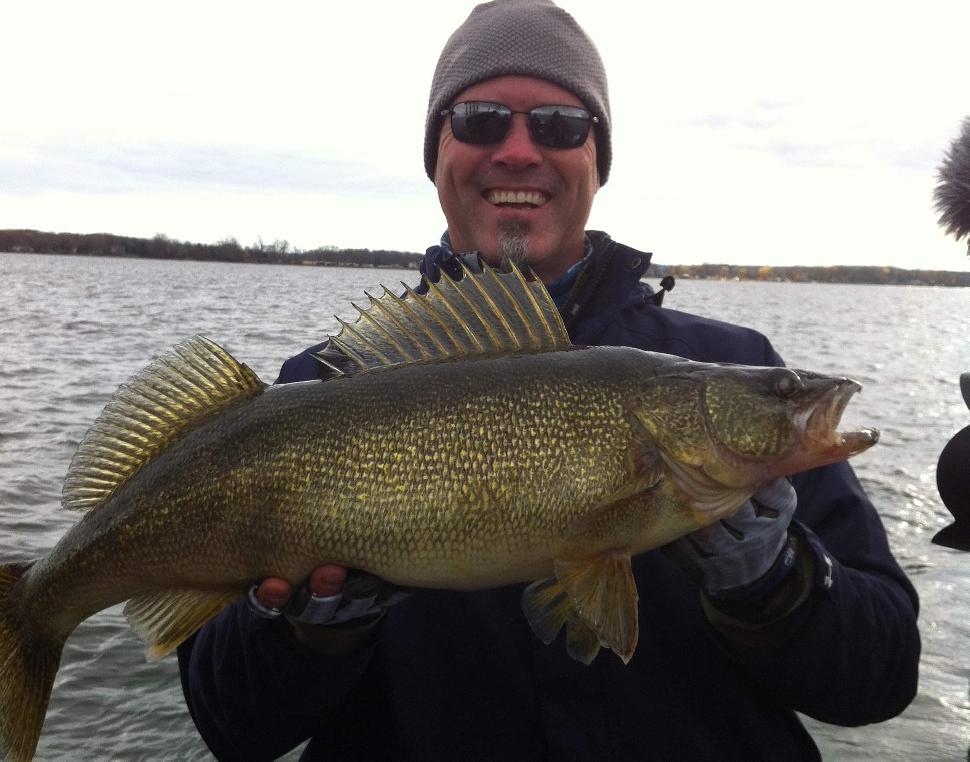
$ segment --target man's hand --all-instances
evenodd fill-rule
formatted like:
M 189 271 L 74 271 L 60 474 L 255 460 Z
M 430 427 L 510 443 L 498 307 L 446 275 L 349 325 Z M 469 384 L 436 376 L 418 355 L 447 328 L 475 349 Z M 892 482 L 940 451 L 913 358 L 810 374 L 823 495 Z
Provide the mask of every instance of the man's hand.
M 797 503 L 797 495 L 788 480 L 779 478 L 762 488 L 733 516 L 685 536 L 663 548 L 665 554 L 684 569 L 702 588 L 701 602 L 708 620 L 734 648 L 745 650 L 761 648 L 777 637 L 784 620 L 809 597 L 813 572 L 811 557 L 800 550 L 800 544 L 788 531 Z
M 307 588 L 312 595 L 318 598 L 325 598 L 337 595 L 342 591 L 348 572 L 347 568 L 333 564 L 328 564 L 316 568 L 311 574 L 307 583 Z M 255 593 L 256 599 L 260 605 L 267 609 L 284 609 L 289 603 L 293 594 L 291 586 L 285 579 L 270 577 L 263 580 L 258 586 Z
M 747 588 L 766 576 L 787 546 L 787 531 L 792 519 L 797 502 L 796 494 L 788 479 L 778 478 L 757 492 L 735 515 L 692 533 L 666 546 L 663 551 L 690 574 L 709 594 L 718 595 Z
M 295 591 L 285 579 L 272 577 L 265 579 L 250 591 L 250 603 L 258 615 L 268 618 L 283 616 L 291 626 L 295 636 L 306 646 L 326 655 L 344 655 L 360 648 L 375 636 L 378 624 L 387 608 L 405 598 L 411 593 L 364 571 L 352 570 L 333 564 L 326 564 L 316 568 L 302 587 Z

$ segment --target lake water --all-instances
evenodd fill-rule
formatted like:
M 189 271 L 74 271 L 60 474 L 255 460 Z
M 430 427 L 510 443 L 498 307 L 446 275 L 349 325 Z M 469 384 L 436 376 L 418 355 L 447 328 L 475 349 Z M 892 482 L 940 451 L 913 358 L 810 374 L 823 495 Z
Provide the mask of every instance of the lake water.
M 336 329 L 333 314 L 353 318 L 349 302 L 381 284 L 415 283 L 415 272 L 0 254 L 0 560 L 26 560 L 45 554 L 78 517 L 59 508 L 61 484 L 77 443 L 119 384 L 177 341 L 197 332 L 211 337 L 271 382 L 284 359 Z M 966 760 L 970 741 L 970 557 L 929 544 L 932 533 L 948 522 L 935 488 L 936 457 L 952 435 L 970 421 L 958 389 L 959 373 L 970 370 L 970 291 L 957 289 L 741 282 L 679 281 L 665 305 L 756 327 L 768 334 L 789 365 L 851 375 L 866 386 L 847 411 L 846 424 L 876 425 L 884 434 L 879 446 L 855 461 L 855 468 L 880 511 L 895 553 L 920 592 L 923 647 L 919 696 L 901 716 L 880 725 L 848 729 L 805 720 L 827 759 Z M 37 759 L 209 759 L 182 701 L 175 658 L 146 664 L 140 640 L 128 628 L 118 606 L 85 621 L 67 642 Z

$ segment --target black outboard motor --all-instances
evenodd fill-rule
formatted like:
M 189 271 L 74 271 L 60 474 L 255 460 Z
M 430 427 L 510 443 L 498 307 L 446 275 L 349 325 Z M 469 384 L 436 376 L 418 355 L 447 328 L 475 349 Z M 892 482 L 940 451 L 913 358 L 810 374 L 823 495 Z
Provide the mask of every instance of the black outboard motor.
M 954 523 L 941 530 L 933 537 L 932 542 L 939 545 L 959 550 L 970 551 L 970 424 L 956 434 L 945 447 L 939 459 L 936 474 L 938 490 L 942 500 L 955 519 Z M 970 372 L 961 374 L 960 381 L 961 391 L 966 404 L 970 409 Z
M 935 544 L 970 552 L 970 425 L 958 432 L 942 451 L 937 468 L 937 486 L 942 500 L 955 519 L 954 523 L 937 533 L 932 540 Z M 962 131 L 946 153 L 938 172 L 938 182 L 934 192 L 935 206 L 940 215 L 939 224 L 957 239 L 968 238 L 968 256 L 970 256 L 970 116 L 962 122 Z M 960 380 L 961 391 L 965 402 L 970 409 L 970 373 L 962 373 Z

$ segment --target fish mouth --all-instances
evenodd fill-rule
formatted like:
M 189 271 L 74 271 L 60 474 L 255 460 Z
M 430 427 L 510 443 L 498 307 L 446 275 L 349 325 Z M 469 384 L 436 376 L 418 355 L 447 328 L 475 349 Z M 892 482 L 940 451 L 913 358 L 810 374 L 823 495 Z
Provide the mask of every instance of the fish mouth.
M 842 415 L 852 396 L 862 389 L 861 384 L 849 378 L 830 379 L 819 389 L 818 379 L 809 382 L 809 386 L 815 386 L 810 396 L 796 413 L 794 423 L 801 436 L 803 445 L 812 458 L 822 458 L 816 465 L 823 465 L 841 460 L 863 452 L 879 441 L 879 429 L 868 427 L 842 431 L 838 430 Z
M 827 376 L 806 371 L 785 369 L 779 380 L 782 385 L 779 391 L 790 406 L 786 414 L 788 430 L 784 447 L 775 456 L 751 457 L 739 457 L 736 453 L 719 450 L 720 460 L 736 474 L 717 479 L 725 485 L 740 486 L 745 483 L 765 483 L 777 477 L 786 476 L 843 461 L 868 449 L 879 441 L 879 431 L 871 426 L 848 430 L 839 430 L 841 418 L 852 396 L 862 389 L 861 384 L 849 378 Z M 739 481 L 737 474 L 743 475 Z

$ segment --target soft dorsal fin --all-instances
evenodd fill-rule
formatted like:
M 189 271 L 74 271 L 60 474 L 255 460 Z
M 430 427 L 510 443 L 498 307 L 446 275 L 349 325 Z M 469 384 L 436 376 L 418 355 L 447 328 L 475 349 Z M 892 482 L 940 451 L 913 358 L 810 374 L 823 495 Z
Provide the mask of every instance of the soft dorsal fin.
M 201 336 L 195 336 L 180 343 L 158 358 L 119 388 L 81 442 L 70 465 L 63 489 L 63 506 L 75 510 L 89 510 L 99 505 L 157 453 L 210 416 L 239 401 L 259 394 L 266 387 L 249 367 L 237 361 L 217 344 Z
M 468 358 L 520 353 L 534 353 L 567 349 L 571 344 L 555 304 L 540 281 L 526 279 L 513 264 L 506 272 L 487 267 L 480 273 L 474 273 L 463 265 L 463 277 L 456 281 L 446 276 L 429 286 L 427 294 L 419 295 L 405 285 L 406 295 L 400 298 L 385 287 L 381 297 L 368 296 L 371 305 L 367 308 L 355 307 L 360 314 L 354 323 L 341 322 L 341 332 L 329 341 L 361 371 L 415 363 L 435 363 Z M 333 365 L 320 358 L 329 368 Z

